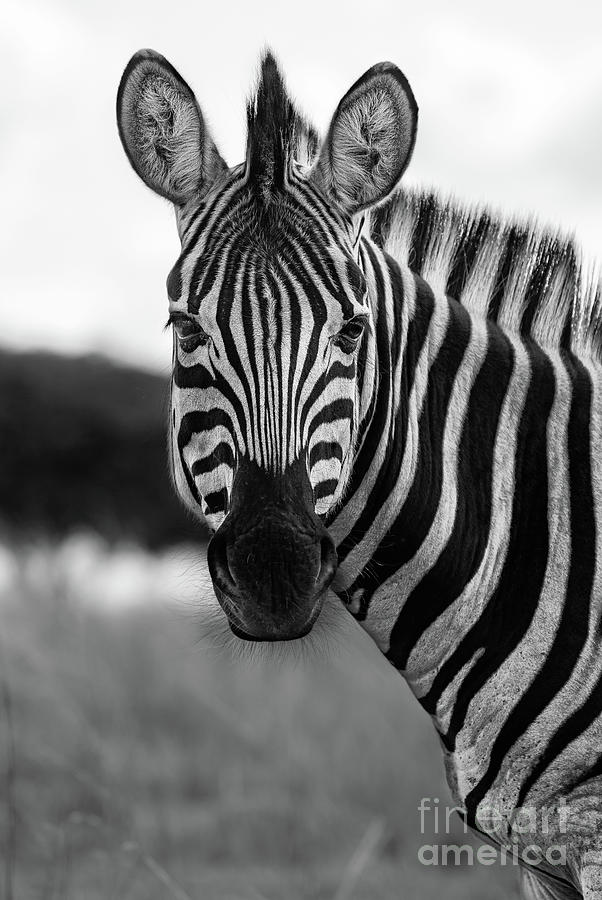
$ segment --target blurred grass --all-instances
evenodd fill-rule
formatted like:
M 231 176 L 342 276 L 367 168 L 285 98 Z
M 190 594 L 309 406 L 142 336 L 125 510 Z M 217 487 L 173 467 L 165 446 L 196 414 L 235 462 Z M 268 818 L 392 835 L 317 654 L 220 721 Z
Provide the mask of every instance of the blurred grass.
M 12 726 L 0 712 L 0 860 L 14 838 L 13 891 L 16 900 L 327 900 L 392 900 L 396 898 L 479 898 L 499 900 L 513 896 L 516 874 L 511 868 L 422 867 L 416 857 L 421 843 L 467 843 L 458 823 L 452 836 L 420 835 L 419 802 L 424 795 L 449 802 L 436 734 L 401 680 L 351 620 L 336 651 L 293 661 L 245 663 L 198 642 L 199 626 L 192 615 L 143 603 L 110 613 L 80 602 L 72 585 L 68 589 L 61 579 L 31 579 L 21 563 L 0 601 L 1 675 L 9 695 Z M 15 746 L 15 778 L 10 778 L 10 739 Z M 10 791 L 14 791 L 16 824 L 10 827 Z

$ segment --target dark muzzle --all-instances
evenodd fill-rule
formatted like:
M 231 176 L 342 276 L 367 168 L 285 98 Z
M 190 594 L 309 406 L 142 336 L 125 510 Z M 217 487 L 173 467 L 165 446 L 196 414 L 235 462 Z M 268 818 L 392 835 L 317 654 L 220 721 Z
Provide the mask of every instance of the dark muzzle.
M 282 475 L 275 476 L 260 469 L 255 464 L 243 463 L 238 471 L 233 485 L 230 511 L 208 546 L 208 563 L 216 594 L 234 633 L 245 639 L 260 641 L 289 640 L 301 637 L 309 632 L 318 617 L 325 592 L 336 572 L 337 558 L 333 540 L 314 511 L 311 490 L 304 466 L 296 465 Z

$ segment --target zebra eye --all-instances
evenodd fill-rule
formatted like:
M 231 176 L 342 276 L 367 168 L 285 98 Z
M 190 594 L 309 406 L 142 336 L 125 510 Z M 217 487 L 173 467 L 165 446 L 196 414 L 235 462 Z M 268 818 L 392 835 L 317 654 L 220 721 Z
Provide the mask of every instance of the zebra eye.
M 366 316 L 356 316 L 347 322 L 336 336 L 334 341 L 346 352 L 353 352 L 363 334 L 367 323 Z
M 187 317 L 181 317 L 175 318 L 173 317 L 169 319 L 173 327 L 180 345 L 185 352 L 190 352 L 207 343 L 209 337 L 197 322 Z

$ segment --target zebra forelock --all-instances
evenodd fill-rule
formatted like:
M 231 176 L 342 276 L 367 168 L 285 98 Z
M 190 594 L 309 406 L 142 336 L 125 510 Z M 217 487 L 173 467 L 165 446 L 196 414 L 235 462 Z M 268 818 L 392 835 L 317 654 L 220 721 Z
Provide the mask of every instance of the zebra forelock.
M 283 191 L 292 160 L 303 166 L 309 166 L 317 154 L 319 139 L 315 130 L 298 111 L 288 95 L 283 78 L 273 54 L 268 50 L 263 54 L 260 65 L 260 74 L 256 92 L 247 104 L 247 166 L 250 186 L 263 203 L 269 204 L 275 194 Z

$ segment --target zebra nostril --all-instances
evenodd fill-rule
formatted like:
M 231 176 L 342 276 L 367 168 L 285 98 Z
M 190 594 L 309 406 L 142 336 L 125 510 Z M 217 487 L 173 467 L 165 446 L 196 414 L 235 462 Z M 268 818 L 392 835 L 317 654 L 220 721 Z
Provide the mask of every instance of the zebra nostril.
M 330 536 L 327 533 L 320 541 L 321 558 L 320 559 L 320 568 L 316 580 L 316 596 L 320 596 L 324 592 L 331 582 L 336 572 L 338 560 L 334 543 Z
M 222 593 L 226 594 L 230 598 L 234 598 L 237 593 L 236 583 L 229 566 L 227 553 L 228 545 L 227 538 L 218 531 L 210 541 L 207 552 L 207 561 L 212 580 Z

